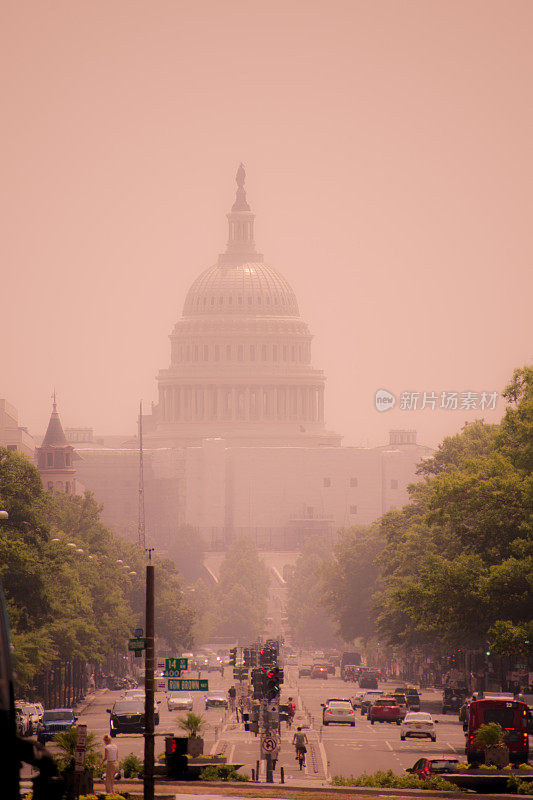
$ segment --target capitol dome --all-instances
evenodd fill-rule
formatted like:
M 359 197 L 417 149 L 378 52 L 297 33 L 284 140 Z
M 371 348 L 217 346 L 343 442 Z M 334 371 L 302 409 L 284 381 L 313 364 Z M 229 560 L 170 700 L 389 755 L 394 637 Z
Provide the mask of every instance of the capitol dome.
M 225 252 L 220 254 L 216 263 L 200 274 L 187 293 L 182 313 L 171 334 L 171 358 L 169 367 L 158 372 L 159 401 L 154 410 L 154 426 L 151 435 L 161 442 L 190 444 L 214 437 L 237 439 L 247 444 L 296 444 L 305 446 L 318 443 L 339 445 L 341 438 L 324 430 L 324 374 L 311 366 L 311 334 L 305 321 L 301 319 L 295 294 L 287 280 L 274 268 L 264 263 L 262 255 L 256 251 L 253 232 L 254 216 L 247 201 L 244 186 L 245 173 L 242 165 L 238 169 L 236 199 L 228 216 L 228 240 Z
M 231 265 L 217 264 L 204 271 L 193 283 L 187 295 L 183 310 L 183 317 L 192 316 L 218 314 L 276 316 L 299 316 L 297 300 L 293 290 L 286 279 L 275 269 L 262 262 L 255 261 L 247 262 Z

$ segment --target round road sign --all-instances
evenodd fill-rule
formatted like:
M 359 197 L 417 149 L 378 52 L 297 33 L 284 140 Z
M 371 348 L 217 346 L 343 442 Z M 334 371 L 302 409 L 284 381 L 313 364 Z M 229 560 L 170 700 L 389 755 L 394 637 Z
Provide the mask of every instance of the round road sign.
M 261 741 L 261 746 L 265 753 L 271 753 L 277 749 L 277 742 L 276 738 L 271 736 L 266 736 Z

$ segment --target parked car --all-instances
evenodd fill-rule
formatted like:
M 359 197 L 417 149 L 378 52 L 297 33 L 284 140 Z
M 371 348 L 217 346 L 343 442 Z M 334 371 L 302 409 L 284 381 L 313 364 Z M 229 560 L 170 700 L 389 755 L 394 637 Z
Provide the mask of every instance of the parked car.
M 183 710 L 192 711 L 193 707 L 193 698 L 191 692 L 181 691 L 170 691 L 167 696 L 167 707 L 169 711 L 178 710 Z
M 313 665 L 310 676 L 313 679 L 328 679 L 328 672 L 326 666 L 317 665 Z
M 350 724 L 353 728 L 355 725 L 355 713 L 350 700 L 339 698 L 331 698 L 322 704 L 323 710 L 323 725 L 326 726 L 332 723 Z
M 384 696 L 383 690 L 370 690 L 366 691 L 361 701 L 361 716 L 369 713 L 370 708 L 374 701 Z
M 309 677 L 311 674 L 312 669 L 312 665 L 310 664 L 304 664 L 299 667 L 298 677 Z
M 69 730 L 75 725 L 78 718 L 74 713 L 72 709 L 52 709 L 50 710 L 45 710 L 41 721 L 38 726 L 37 735 L 38 741 L 43 744 L 47 741 L 52 739 L 55 733 Z
M 371 706 L 369 712 L 369 718 L 372 725 L 376 722 L 384 723 L 382 722 L 401 724 L 401 709 L 394 697 L 383 697 L 375 700 Z
M 214 708 L 219 707 L 228 708 L 228 700 L 225 691 L 209 691 L 205 696 L 205 709 Z
M 411 768 L 406 769 L 406 772 L 410 773 L 423 780 L 427 779 L 435 775 L 442 775 L 448 773 L 455 773 L 460 763 L 458 759 L 445 757 L 435 758 L 424 758 L 419 759 Z
M 406 695 L 403 693 L 393 693 L 392 695 L 396 700 L 401 710 L 401 716 L 403 720 L 408 711 L 409 707 Z
M 117 700 L 112 709 L 106 709 L 110 716 L 110 733 L 111 737 L 115 737 L 118 733 L 144 733 L 145 729 L 145 709 L 144 702 L 137 698 Z
M 434 743 L 436 740 L 436 729 L 434 721 L 431 714 L 423 712 L 408 712 L 401 724 L 400 738 L 404 742 L 406 738 L 415 737 L 429 737 Z

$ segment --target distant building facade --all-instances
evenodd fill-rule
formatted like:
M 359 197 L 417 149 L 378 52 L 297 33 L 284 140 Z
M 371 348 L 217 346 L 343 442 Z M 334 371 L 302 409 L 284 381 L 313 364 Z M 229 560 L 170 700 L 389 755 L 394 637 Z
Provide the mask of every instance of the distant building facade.
M 416 480 L 416 465 L 432 451 L 417 444 L 414 431 L 392 431 L 389 446 L 372 449 L 341 447 L 341 436 L 325 428 L 324 373 L 311 365 L 311 333 L 300 316 L 296 296 L 283 275 L 265 263 L 256 249 L 253 232 L 254 216 L 247 201 L 242 164 L 238 171 L 236 200 L 228 216 L 227 250 L 194 281 L 186 297 L 182 316 L 172 330 L 170 364 L 158 373 L 158 401 L 143 419 L 146 522 L 147 533 L 164 546 L 171 545 L 173 534 L 181 524 L 195 527 L 212 550 L 223 550 L 239 535 L 251 536 L 260 549 L 295 551 L 313 532 L 331 540 L 340 527 L 369 523 L 408 500 L 407 485 Z M 118 443 L 94 438 L 90 428 L 67 430 L 68 439 L 80 457 L 77 468 L 80 480 L 104 505 L 103 520 L 116 530 L 133 539 L 137 528 L 138 458 L 136 439 Z
M 34 440 L 25 427 L 19 426 L 17 409 L 5 399 L 0 399 L 0 446 L 12 451 L 19 451 L 32 459 L 35 446 Z

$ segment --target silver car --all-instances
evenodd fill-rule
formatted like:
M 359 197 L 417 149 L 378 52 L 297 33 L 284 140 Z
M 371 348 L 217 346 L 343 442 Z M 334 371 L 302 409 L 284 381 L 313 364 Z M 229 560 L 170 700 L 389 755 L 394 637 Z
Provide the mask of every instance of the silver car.
M 183 710 L 192 711 L 193 707 L 193 698 L 191 692 L 181 691 L 172 691 L 167 694 L 167 706 L 169 711 L 178 710 Z
M 355 727 L 355 713 L 351 701 L 347 699 L 333 698 L 322 704 L 323 710 L 323 725 L 326 726 L 332 723 L 337 723 L 348 724 Z
M 408 712 L 401 724 L 400 736 L 402 741 L 410 737 L 429 737 L 434 743 L 436 740 L 436 731 L 435 724 L 430 713 L 422 712 Z

